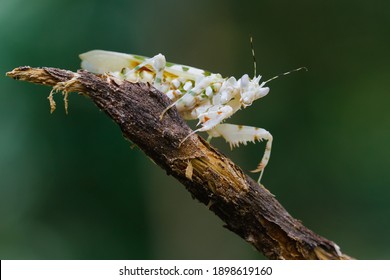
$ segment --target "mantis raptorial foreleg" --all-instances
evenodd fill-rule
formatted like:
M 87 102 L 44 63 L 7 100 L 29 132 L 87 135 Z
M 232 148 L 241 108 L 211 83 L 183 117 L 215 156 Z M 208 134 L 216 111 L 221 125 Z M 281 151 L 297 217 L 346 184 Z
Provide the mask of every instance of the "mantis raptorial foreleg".
M 271 134 L 265 129 L 248 126 L 237 125 L 229 124 L 219 124 L 212 129 L 208 131 L 209 135 L 210 135 L 209 140 L 213 137 L 222 137 L 229 143 L 231 148 L 238 147 L 240 143 L 245 145 L 249 142 L 252 142 L 265 140 L 267 141 L 264 153 L 262 158 L 256 169 L 251 172 L 261 172 L 258 180 L 259 184 L 264 170 L 264 169 L 268 162 L 270 157 L 273 138 Z

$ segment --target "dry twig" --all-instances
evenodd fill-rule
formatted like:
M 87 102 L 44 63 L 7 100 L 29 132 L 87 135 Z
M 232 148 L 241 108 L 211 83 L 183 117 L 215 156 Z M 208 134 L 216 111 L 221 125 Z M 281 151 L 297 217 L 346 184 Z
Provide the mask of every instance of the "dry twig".
M 304 226 L 287 212 L 267 189 L 257 184 L 229 159 L 217 151 L 196 134 L 180 145 L 181 140 L 188 135 L 191 131 L 175 109 L 170 110 L 160 122 L 159 115 L 171 103 L 167 97 L 149 85 L 140 83 L 119 82 L 108 76 L 97 76 L 85 71 L 74 72 L 52 68 L 42 68 L 20 67 L 6 74 L 15 79 L 53 86 L 53 89 L 63 91 L 66 99 L 68 92 L 78 92 L 88 96 L 96 105 L 110 116 L 120 127 L 125 137 L 137 145 L 149 157 L 169 174 L 181 182 L 194 197 L 203 203 L 226 223 L 225 227 L 239 235 L 270 259 L 349 259 L 347 255 L 342 254 L 338 246 L 334 243 L 316 234 Z

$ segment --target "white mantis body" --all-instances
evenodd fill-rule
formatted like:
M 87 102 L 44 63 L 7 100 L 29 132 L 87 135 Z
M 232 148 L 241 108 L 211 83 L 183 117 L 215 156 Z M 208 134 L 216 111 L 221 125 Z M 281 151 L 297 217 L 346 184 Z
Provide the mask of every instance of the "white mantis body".
M 241 144 L 263 140 L 267 141 L 264 154 L 261 161 L 253 172 L 261 172 L 258 181 L 260 183 L 263 171 L 269 160 L 273 137 L 267 130 L 260 128 L 222 123 L 240 109 L 251 105 L 253 101 L 268 95 L 269 89 L 265 84 L 276 77 L 264 82 L 260 82 L 261 76 L 256 76 L 252 79 L 246 74 L 239 79 L 233 77 L 224 78 L 219 74 L 215 74 L 189 66 L 167 63 L 163 55 L 159 54 L 151 58 L 141 56 L 101 50 L 93 50 L 80 55 L 82 68 L 96 74 L 107 74 L 119 79 L 134 82 L 143 82 L 151 84 L 170 98 L 174 102 L 164 110 L 160 118 L 174 105 L 183 118 L 189 120 L 198 119 L 201 126 L 183 140 L 184 141 L 194 133 L 204 131 L 209 133 L 209 140 L 213 137 L 222 137 L 229 143 L 232 148 Z

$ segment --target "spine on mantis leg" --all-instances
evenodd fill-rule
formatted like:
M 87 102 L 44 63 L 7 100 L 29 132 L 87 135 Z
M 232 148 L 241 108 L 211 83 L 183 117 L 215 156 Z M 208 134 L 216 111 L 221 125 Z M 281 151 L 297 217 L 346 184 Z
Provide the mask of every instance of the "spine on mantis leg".
M 265 129 L 248 126 L 237 125 L 227 124 L 220 124 L 209 131 L 210 137 L 222 137 L 229 143 L 231 148 L 237 147 L 241 144 L 245 145 L 249 142 L 253 142 L 258 141 L 267 140 L 266 147 L 262 158 L 256 169 L 251 172 L 261 172 L 259 177 L 258 182 L 260 182 L 263 172 L 270 158 L 271 151 L 273 138 L 271 134 Z

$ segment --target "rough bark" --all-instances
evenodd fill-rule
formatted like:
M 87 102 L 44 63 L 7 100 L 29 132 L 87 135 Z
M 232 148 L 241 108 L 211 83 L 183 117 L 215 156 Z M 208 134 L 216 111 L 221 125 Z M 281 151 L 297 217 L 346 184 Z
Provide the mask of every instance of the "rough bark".
M 318 235 L 304 226 L 290 215 L 267 189 L 253 180 L 229 159 L 217 151 L 200 137 L 195 134 L 181 144 L 182 140 L 192 131 L 174 108 L 168 111 L 160 121 L 159 115 L 170 103 L 169 99 L 150 85 L 140 83 L 120 82 L 108 76 L 98 76 L 85 71 L 74 72 L 53 68 L 41 68 L 19 67 L 6 74 L 15 79 L 53 86 L 54 90 L 64 91 L 66 97 L 68 92 L 78 92 L 88 96 L 102 110 L 119 125 L 125 137 L 134 143 L 159 166 L 182 183 L 194 198 L 203 203 L 226 223 L 225 227 L 239 235 L 270 259 L 350 259 L 343 254 L 335 243 Z

